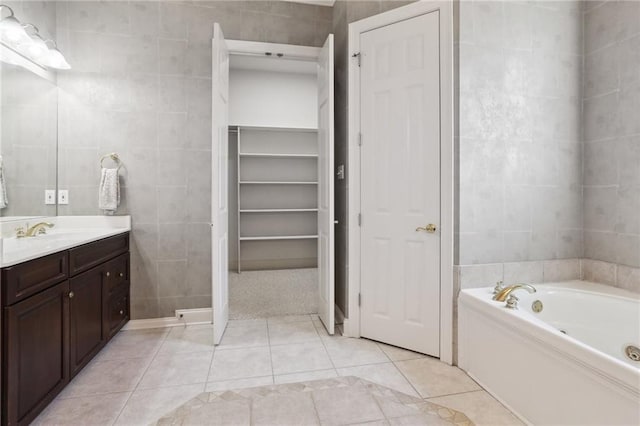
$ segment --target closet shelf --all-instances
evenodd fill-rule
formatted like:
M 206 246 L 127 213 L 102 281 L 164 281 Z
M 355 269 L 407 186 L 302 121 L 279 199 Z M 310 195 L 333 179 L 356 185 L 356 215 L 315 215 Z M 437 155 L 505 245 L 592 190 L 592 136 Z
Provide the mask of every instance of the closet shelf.
M 295 181 L 291 182 L 285 181 L 240 181 L 239 184 L 262 185 L 316 185 L 319 183 L 316 181 L 306 181 L 308 182 L 300 181 Z
M 318 158 L 318 154 L 295 154 L 273 153 L 240 153 L 239 155 L 240 157 L 255 158 Z
M 316 208 L 295 208 L 291 209 L 241 209 L 239 213 L 273 213 L 306 212 L 316 212 L 319 210 Z
M 292 240 L 313 239 L 317 239 L 319 235 L 292 235 L 290 236 L 271 236 L 249 237 L 239 237 L 240 241 L 259 241 L 280 240 Z

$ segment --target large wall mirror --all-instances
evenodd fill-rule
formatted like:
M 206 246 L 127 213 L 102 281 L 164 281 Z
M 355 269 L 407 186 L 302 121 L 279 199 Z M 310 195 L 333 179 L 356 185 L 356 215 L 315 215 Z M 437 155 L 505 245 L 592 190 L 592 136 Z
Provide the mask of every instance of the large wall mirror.
M 57 87 L 55 83 L 55 77 L 44 72 L 39 73 L 32 68 L 0 61 L 0 164 L 1 168 L 0 183 L 0 221 L 6 221 L 31 217 L 56 215 L 55 195 L 57 187 Z M 54 191 L 47 200 L 45 191 Z

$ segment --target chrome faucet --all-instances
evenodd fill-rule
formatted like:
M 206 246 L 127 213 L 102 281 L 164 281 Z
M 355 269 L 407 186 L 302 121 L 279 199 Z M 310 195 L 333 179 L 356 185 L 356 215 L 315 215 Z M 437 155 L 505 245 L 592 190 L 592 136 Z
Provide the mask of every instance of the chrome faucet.
M 41 222 L 29 227 L 27 223 L 26 231 L 21 227 L 16 230 L 16 238 L 33 237 L 43 234 L 46 234 L 46 228 L 50 228 L 54 227 L 54 224 L 46 222 Z
M 510 294 L 514 291 L 519 289 L 523 289 L 527 290 L 530 294 L 538 291 L 532 285 L 528 284 L 518 283 L 519 284 L 514 284 L 506 287 L 493 296 L 493 300 L 501 302 L 504 302 Z

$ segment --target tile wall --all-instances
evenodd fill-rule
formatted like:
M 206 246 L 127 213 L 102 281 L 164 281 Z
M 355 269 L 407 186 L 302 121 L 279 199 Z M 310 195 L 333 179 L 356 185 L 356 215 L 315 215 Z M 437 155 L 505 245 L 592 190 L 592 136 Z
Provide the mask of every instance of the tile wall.
M 640 102 L 640 1 L 609 1 L 604 2 L 585 2 L 584 19 L 585 32 L 584 43 L 584 67 L 585 73 L 583 99 L 584 146 L 584 224 L 585 258 L 631 267 L 640 267 L 640 122 L 639 118 Z
M 582 229 L 582 152 L 581 137 L 582 1 L 546 1 L 524 2 L 502 1 L 460 1 L 458 5 L 458 122 L 456 138 L 458 179 L 456 242 L 456 263 L 461 265 L 558 259 L 581 257 L 583 252 Z
M 152 1 L 57 2 L 59 44 L 74 69 L 60 75 L 60 188 L 70 190 L 70 205 L 60 208 L 60 214 L 101 214 L 97 207 L 98 161 L 102 154 L 115 151 L 122 157 L 122 204 L 117 214 L 132 214 L 132 315 L 134 319 L 173 316 L 175 309 L 211 307 L 210 236 L 211 41 L 213 22 L 220 23 L 227 38 L 293 44 L 321 46 L 331 29 L 332 8 L 275 1 L 200 1 L 194 2 Z

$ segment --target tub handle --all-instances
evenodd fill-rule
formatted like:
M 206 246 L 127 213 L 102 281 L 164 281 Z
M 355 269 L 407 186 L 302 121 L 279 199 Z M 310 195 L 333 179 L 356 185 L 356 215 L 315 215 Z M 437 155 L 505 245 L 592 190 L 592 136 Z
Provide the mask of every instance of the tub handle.
M 509 309 L 518 309 L 518 305 L 519 299 L 516 295 L 512 294 L 510 294 L 506 302 L 506 307 Z

